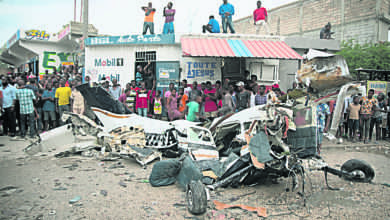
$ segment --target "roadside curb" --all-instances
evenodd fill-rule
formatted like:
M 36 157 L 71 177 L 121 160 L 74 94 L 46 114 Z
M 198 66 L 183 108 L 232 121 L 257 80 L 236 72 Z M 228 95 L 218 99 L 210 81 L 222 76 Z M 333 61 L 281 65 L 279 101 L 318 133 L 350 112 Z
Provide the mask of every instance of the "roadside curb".
M 322 149 L 345 149 L 343 150 L 351 149 L 355 149 L 357 150 L 362 149 L 373 148 L 377 148 L 390 149 L 390 144 L 385 144 L 379 143 L 381 144 L 352 144 L 344 145 L 346 144 L 341 144 L 333 145 L 335 144 L 329 145 L 323 145 Z

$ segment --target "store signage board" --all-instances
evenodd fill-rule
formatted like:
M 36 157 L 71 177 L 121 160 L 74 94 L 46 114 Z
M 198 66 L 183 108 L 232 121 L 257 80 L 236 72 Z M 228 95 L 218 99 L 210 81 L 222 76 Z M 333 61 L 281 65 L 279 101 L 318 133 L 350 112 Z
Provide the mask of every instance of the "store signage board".
M 165 34 L 160 34 L 158 35 L 132 35 L 118 36 L 96 37 L 87 38 L 85 41 L 85 45 L 87 46 L 98 45 L 110 45 L 131 44 L 174 44 L 175 42 L 175 35 L 171 34 L 163 35 Z
M 50 34 L 43 30 L 39 30 L 33 29 L 25 32 L 26 36 L 25 39 L 30 40 L 39 40 L 48 41 L 50 38 Z
M 58 40 L 60 40 L 66 36 L 70 33 L 70 25 L 66 25 L 68 26 L 59 32 L 61 33 L 58 34 Z
M 18 31 L 7 41 L 6 46 L 7 50 L 9 48 L 16 42 L 20 39 L 20 30 L 16 30 Z
M 374 97 L 377 98 L 377 96 L 381 93 L 385 94 L 386 95 L 388 91 L 387 82 L 385 81 L 367 81 L 367 96 L 369 90 L 372 89 L 374 90 Z

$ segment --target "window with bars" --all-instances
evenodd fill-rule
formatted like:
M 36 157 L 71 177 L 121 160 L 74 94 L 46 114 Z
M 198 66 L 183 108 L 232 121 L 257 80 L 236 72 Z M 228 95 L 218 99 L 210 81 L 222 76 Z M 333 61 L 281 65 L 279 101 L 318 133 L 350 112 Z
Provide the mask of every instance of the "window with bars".
M 141 63 L 146 62 L 146 63 L 150 61 L 151 62 L 155 62 L 156 60 L 156 51 L 144 51 L 140 52 L 136 52 L 136 61 L 137 63 Z

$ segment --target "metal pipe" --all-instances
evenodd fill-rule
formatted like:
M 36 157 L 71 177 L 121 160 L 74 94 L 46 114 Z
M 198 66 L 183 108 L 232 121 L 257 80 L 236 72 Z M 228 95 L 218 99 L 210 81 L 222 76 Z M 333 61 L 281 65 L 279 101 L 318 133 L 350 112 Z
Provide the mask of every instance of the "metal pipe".
M 88 0 L 83 0 L 83 36 L 84 40 L 88 38 Z

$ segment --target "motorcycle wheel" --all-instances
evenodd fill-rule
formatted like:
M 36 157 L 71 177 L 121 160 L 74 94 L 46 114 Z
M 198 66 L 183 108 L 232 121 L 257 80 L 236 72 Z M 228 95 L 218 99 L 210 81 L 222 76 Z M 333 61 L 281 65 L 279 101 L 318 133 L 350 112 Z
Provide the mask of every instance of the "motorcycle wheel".
M 349 173 L 354 174 L 354 178 L 347 175 L 343 176 L 343 178 L 350 181 L 359 182 L 371 182 L 375 175 L 375 172 L 373 168 L 366 162 L 362 160 L 354 159 L 352 159 L 347 161 L 341 166 L 341 170 Z

